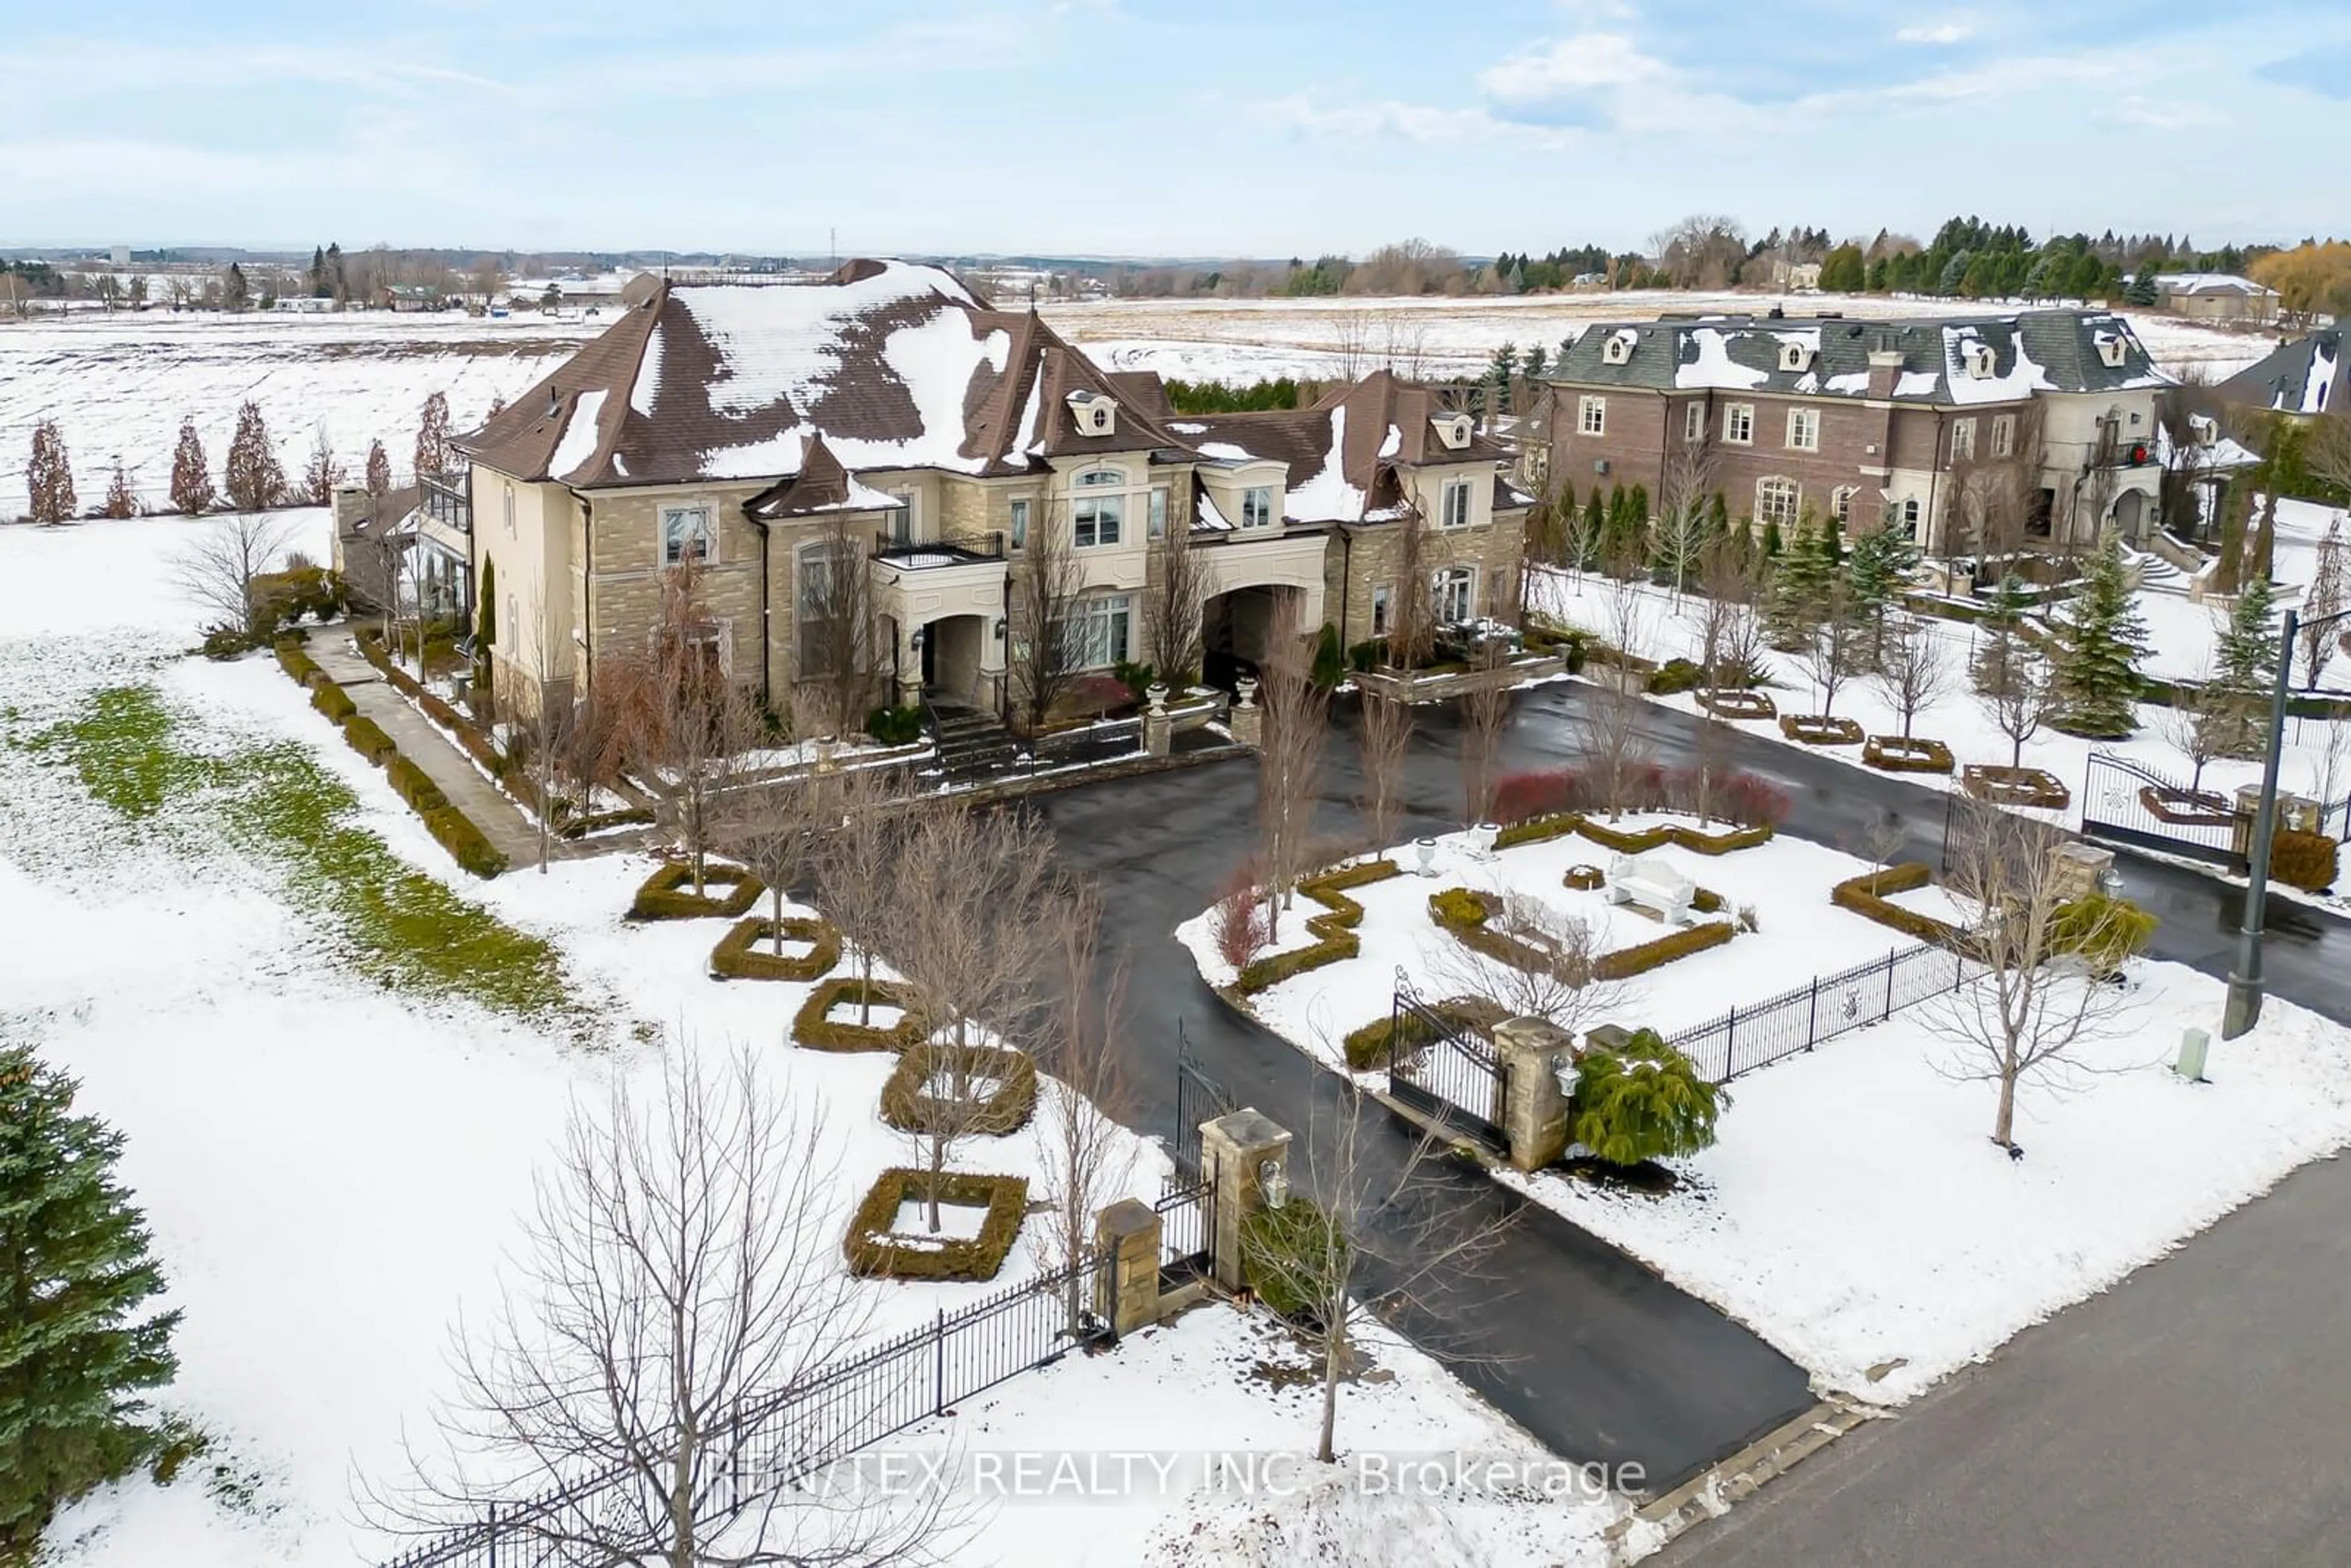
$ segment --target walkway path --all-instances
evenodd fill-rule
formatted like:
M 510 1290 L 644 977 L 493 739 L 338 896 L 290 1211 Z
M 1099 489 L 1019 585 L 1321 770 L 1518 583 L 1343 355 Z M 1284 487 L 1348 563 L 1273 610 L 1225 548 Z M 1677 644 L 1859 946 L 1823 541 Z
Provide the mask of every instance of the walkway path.
M 352 699 L 360 713 L 382 728 L 406 758 L 418 766 L 516 867 L 536 863 L 538 852 L 538 832 L 521 809 L 482 775 L 473 761 L 384 680 L 380 672 L 350 646 L 340 631 L 314 636 L 306 647 L 311 657 Z M 567 847 L 558 841 L 557 853 Z

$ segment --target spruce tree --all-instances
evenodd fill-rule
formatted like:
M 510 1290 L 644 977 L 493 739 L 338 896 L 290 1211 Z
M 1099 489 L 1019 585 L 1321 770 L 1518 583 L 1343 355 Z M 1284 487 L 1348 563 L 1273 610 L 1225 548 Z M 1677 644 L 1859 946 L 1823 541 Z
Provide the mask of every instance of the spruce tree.
M 1800 522 L 1792 545 L 1780 555 L 1774 566 L 1765 619 L 1765 633 L 1771 647 L 1782 652 L 1793 652 L 1805 646 L 1818 623 L 1834 572 L 1812 517 L 1808 513 Z
M 236 424 L 225 461 L 224 487 L 233 507 L 243 512 L 257 512 L 285 504 L 287 484 L 261 412 L 255 402 L 248 400 L 240 406 Z
M 1765 556 L 1775 560 L 1782 555 L 1784 548 L 1783 538 L 1776 518 L 1766 522 L 1762 534 L 1762 551 Z M 1741 518 L 1742 529 L 1751 529 L 1751 518 Z
M 2105 738 L 2126 737 L 2137 728 L 2136 701 L 2141 686 L 2135 664 L 2148 653 L 2146 627 L 2130 592 L 2119 537 L 2110 535 L 2088 562 L 2053 670 L 2059 705 L 2058 727 L 2070 733 Z
M 2251 576 L 2237 599 L 2216 643 L 2214 685 L 2227 693 L 2266 706 L 2282 648 L 2282 638 L 2274 612 L 2274 590 L 2268 578 Z
M 147 1226 L 114 1175 L 122 1136 L 93 1117 L 73 1113 L 75 1082 L 41 1064 L 22 1046 L 0 1050 L 0 1558 L 27 1552 L 58 1506 L 128 1472 L 156 1450 L 159 1437 L 141 1395 L 170 1381 L 177 1368 L 169 1341 L 180 1314 L 146 1310 L 164 1284 L 149 1251 Z
M 1996 693 L 2011 665 L 2015 644 L 2022 639 L 2021 626 L 2030 601 L 2023 583 L 2012 571 L 2001 577 L 1986 604 L 1982 624 L 1986 634 L 1977 654 L 1970 675 L 1978 692 L 1989 695 Z
M 184 416 L 177 436 L 169 495 L 174 508 L 192 517 L 207 511 L 214 505 L 214 490 L 209 470 L 208 460 L 193 418 Z
M 1898 598 L 1907 573 L 1917 565 L 1919 552 L 1915 543 L 1899 528 L 1883 526 L 1862 533 L 1854 544 L 1846 566 L 1846 582 L 1855 617 L 1866 625 L 1865 647 L 1869 664 L 1876 668 L 1883 653 L 1886 612 Z

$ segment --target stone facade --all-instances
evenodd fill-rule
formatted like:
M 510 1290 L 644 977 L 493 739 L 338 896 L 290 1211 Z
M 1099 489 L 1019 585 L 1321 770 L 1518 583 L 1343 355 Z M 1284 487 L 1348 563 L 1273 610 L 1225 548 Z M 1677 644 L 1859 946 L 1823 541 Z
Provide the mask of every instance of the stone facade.
M 1379 625 L 1381 590 L 1393 605 L 1400 560 L 1408 549 L 1404 523 L 1345 527 L 1335 530 L 1323 561 L 1325 618 L 1338 626 L 1343 647 L 1384 634 L 1394 624 Z M 1464 567 L 1475 574 L 1470 595 L 1473 614 L 1514 624 L 1519 619 L 1520 574 L 1525 549 L 1526 512 L 1515 509 L 1489 515 L 1489 520 L 1453 530 L 1420 524 L 1422 566 L 1433 581 L 1439 574 Z

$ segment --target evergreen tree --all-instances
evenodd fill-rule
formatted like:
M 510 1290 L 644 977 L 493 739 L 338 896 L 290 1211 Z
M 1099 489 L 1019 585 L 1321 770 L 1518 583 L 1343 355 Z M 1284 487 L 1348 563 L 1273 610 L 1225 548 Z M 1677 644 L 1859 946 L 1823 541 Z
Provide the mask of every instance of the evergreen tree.
M 58 1506 L 128 1472 L 157 1450 L 160 1438 L 141 1394 L 168 1383 L 177 1368 L 169 1342 L 180 1314 L 144 1310 L 164 1288 L 141 1217 L 115 1176 L 122 1135 L 93 1117 L 73 1113 L 75 1082 L 39 1063 L 24 1046 L 0 1050 L 0 1557 L 27 1554 Z
M 2012 571 L 2001 576 L 1986 602 L 1982 624 L 1986 634 L 1979 649 L 1971 674 L 1976 690 L 1989 695 L 1996 690 L 2011 664 L 2015 645 L 2022 639 L 2021 625 L 2030 602 L 2024 584 Z
M 2141 686 L 2135 665 L 2148 651 L 2147 630 L 2130 592 L 2119 537 L 2110 535 L 2088 561 L 2081 591 L 2075 599 L 2053 671 L 2059 706 L 2057 727 L 2071 733 L 2105 738 L 2126 737 L 2137 727 L 2135 703 Z
M 392 474 L 387 452 L 379 439 L 371 442 L 365 464 L 364 483 L 367 493 L 380 498 L 392 489 Z
M 2250 574 L 2216 643 L 2214 674 L 2210 686 L 2213 710 L 2233 716 L 2220 750 L 2226 756 L 2258 756 L 2263 747 L 2273 681 L 2279 659 L 2286 654 L 2275 611 L 2273 587 L 2265 576 Z
M 1845 555 L 1841 522 L 1832 514 L 1819 533 L 1820 546 L 1829 565 L 1834 568 L 1843 564 Z
M 1762 533 L 1762 551 L 1767 558 L 1776 560 L 1783 554 L 1784 544 L 1777 518 L 1767 521 Z M 1751 531 L 1751 518 L 1741 517 L 1741 531 Z
M 1865 644 L 1869 664 L 1875 668 L 1883 652 L 1886 612 L 1900 596 L 1906 576 L 1917 563 L 1920 555 L 1915 542 L 1900 528 L 1883 526 L 1862 533 L 1854 545 L 1847 564 L 1847 585 L 1855 613 L 1869 628 Z
M 25 472 L 31 519 L 37 523 L 52 524 L 71 518 L 76 513 L 78 500 L 68 453 L 60 432 L 54 420 L 44 420 L 34 426 L 30 455 Z
M 315 298 L 327 298 L 329 293 L 324 248 L 314 246 L 314 254 L 309 266 L 308 278 L 311 295 Z
M 258 404 L 249 400 L 241 405 L 225 463 L 224 486 L 232 506 L 241 512 L 255 512 L 283 505 L 287 486 Z
M 1774 568 L 1765 617 L 1765 633 L 1771 646 L 1782 652 L 1793 652 L 1805 646 L 1820 621 L 1835 572 L 1827 556 L 1813 519 L 1808 512 L 1800 522 L 1794 541 L 1778 559 Z
M 2223 594 L 2233 594 L 2242 580 L 2246 528 L 2252 501 L 2252 485 L 2240 478 L 2228 484 L 2222 499 L 2220 530 L 2216 549 L 2211 589 Z
M 1588 497 L 1585 508 L 1583 534 L 1583 559 L 1574 563 L 1579 570 L 1589 570 L 1600 558 L 1600 552 L 1606 535 L 1608 515 L 1603 492 L 1596 483 Z
M 173 507 L 189 516 L 200 515 L 214 506 L 214 491 L 209 471 L 208 459 L 192 417 L 183 417 L 175 448 L 169 492 Z
M 223 302 L 227 309 L 239 312 L 245 308 L 248 299 L 248 284 L 240 266 L 233 261 L 227 269 L 223 290 Z
M 141 511 L 140 504 L 131 488 L 126 467 L 117 460 L 101 509 L 104 516 L 110 518 L 125 518 L 139 516 Z

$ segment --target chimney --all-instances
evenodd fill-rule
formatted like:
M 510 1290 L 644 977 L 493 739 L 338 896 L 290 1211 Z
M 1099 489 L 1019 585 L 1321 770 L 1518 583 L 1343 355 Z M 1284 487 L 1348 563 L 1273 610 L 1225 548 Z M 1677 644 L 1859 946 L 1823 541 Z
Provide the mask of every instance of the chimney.
M 1905 367 L 1906 356 L 1900 350 L 1872 349 L 1868 354 L 1867 396 L 1876 401 L 1892 397 Z

